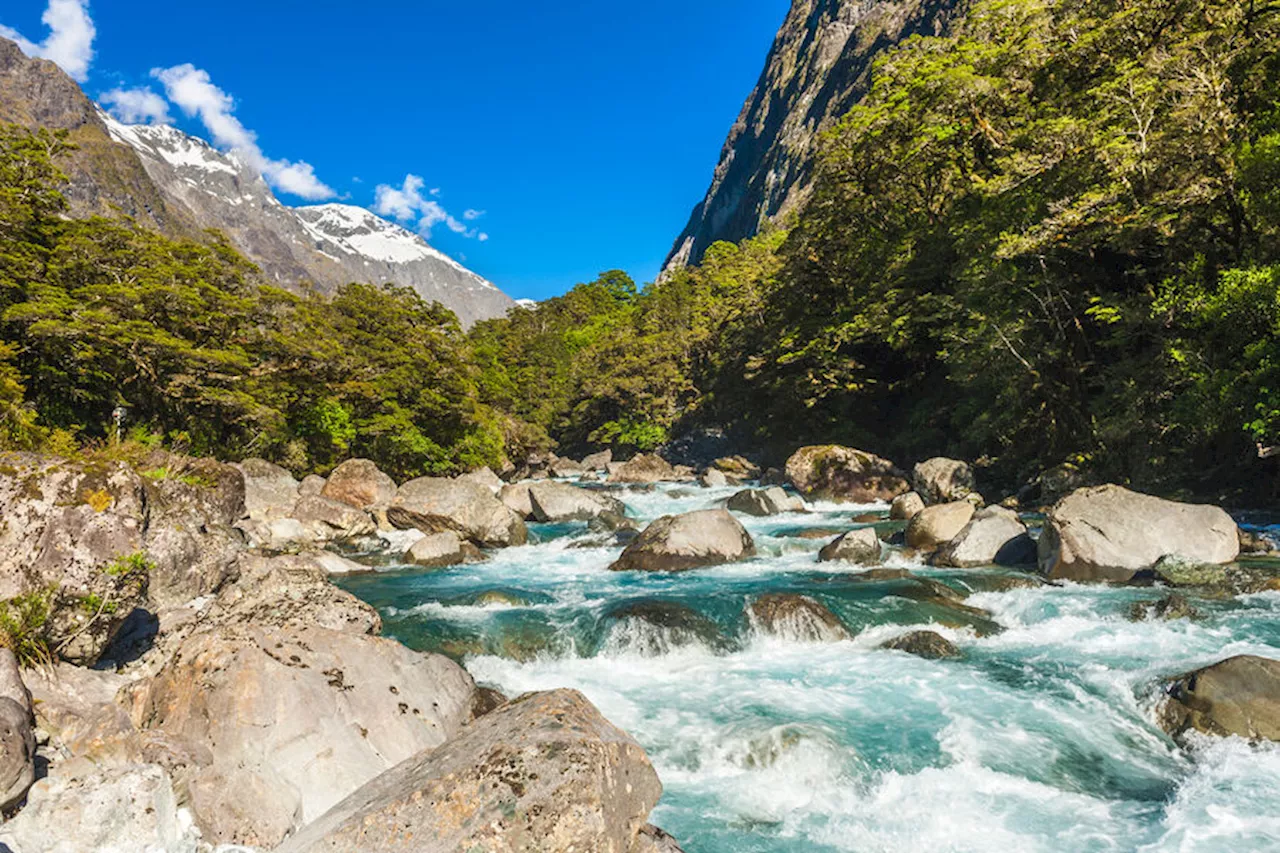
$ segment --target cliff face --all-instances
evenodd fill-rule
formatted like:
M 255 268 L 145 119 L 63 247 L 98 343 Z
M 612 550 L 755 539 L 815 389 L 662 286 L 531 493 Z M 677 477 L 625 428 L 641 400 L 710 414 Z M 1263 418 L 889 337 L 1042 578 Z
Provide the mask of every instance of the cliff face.
M 818 137 L 853 106 L 866 91 L 873 62 L 882 51 L 914 35 L 937 35 L 944 29 L 957 0 L 795 0 L 769 54 L 763 74 L 728 136 L 707 197 L 697 206 L 667 261 L 668 268 L 699 262 L 709 245 L 722 240 L 736 242 L 755 235 L 766 222 L 782 217 L 803 201 L 809 189 Z

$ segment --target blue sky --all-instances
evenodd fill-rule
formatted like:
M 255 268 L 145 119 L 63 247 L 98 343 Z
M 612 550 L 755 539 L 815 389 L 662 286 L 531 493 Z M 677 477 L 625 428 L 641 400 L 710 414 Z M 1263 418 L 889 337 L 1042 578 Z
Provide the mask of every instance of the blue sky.
M 79 77 L 91 97 L 122 90 L 135 109 L 162 106 L 177 126 L 211 139 L 210 120 L 225 140 L 248 139 L 275 185 L 318 197 L 330 189 L 338 199 L 370 207 L 382 206 L 429 230 L 432 245 L 462 260 L 516 297 L 551 297 L 607 268 L 624 268 L 642 282 L 651 280 L 712 175 L 724 138 L 758 76 L 789 0 L 651 0 L 636 4 L 569 2 L 309 2 L 270 0 L 191 3 L 167 0 L 81 0 L 5 0 L 0 23 Z M 142 87 L 153 91 L 155 100 L 140 100 Z M 288 203 L 303 202 L 280 190 Z

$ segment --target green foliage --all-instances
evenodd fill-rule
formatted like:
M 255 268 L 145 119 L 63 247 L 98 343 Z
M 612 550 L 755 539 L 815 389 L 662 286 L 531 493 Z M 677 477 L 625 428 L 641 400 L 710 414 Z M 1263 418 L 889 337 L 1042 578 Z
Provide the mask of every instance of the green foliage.
M 56 591 L 54 586 L 0 602 L 0 646 L 12 650 L 23 668 L 45 667 L 53 665 L 53 656 L 46 628 Z
M 138 552 L 132 554 L 119 557 L 102 569 L 103 573 L 111 577 L 131 579 L 148 577 L 155 568 L 155 564 L 150 560 L 144 552 Z

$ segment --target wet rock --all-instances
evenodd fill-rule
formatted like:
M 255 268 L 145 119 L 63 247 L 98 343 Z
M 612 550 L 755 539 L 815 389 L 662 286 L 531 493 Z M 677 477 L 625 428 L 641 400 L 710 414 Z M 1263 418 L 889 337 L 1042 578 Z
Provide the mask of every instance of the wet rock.
M 644 600 L 622 603 L 609 608 L 605 617 L 618 623 L 633 619 L 663 631 L 662 637 L 641 638 L 639 648 L 632 642 L 633 650 L 645 654 L 658 655 L 668 652 L 670 648 L 697 643 L 713 648 L 721 645 L 722 639 L 719 628 L 713 620 L 684 605 L 675 602 L 656 600 Z
M 784 534 L 789 537 L 805 540 L 829 540 L 839 537 L 848 531 L 838 528 L 808 528 Z
M 1130 582 L 1138 573 L 1150 570 L 1165 557 L 1175 557 L 1186 563 L 1215 565 L 1233 562 L 1239 554 L 1238 528 L 1228 514 L 1219 508 L 1171 502 L 1112 485 L 1077 491 L 1060 502 L 1048 513 L 1039 543 L 1039 570 L 1048 578 L 1090 582 Z
M 959 502 L 930 506 L 918 514 L 910 521 L 906 530 L 906 542 L 909 547 L 921 550 L 931 550 L 950 542 L 960 534 L 974 517 L 975 509 L 969 502 Z
M 181 808 L 170 775 L 159 765 L 142 763 L 97 765 L 88 761 L 78 761 L 56 768 L 32 788 L 25 806 L 15 817 L 0 826 L 0 847 L 23 853 L 70 853 L 78 851 L 197 851 L 201 840 L 187 809 Z
M 533 519 L 542 523 L 558 523 L 572 521 L 586 521 L 608 514 L 615 516 L 624 516 L 627 508 L 621 501 L 606 494 L 561 483 L 541 483 L 532 486 L 528 491 Z
M 1238 736 L 1252 740 L 1280 740 L 1280 661 L 1254 656 L 1238 656 L 1172 679 L 1166 687 L 1167 698 L 1158 715 L 1159 724 L 1173 737 L 1178 738 L 1193 730 L 1216 736 Z
M 915 631 L 896 638 L 881 645 L 882 649 L 901 651 L 918 657 L 933 660 L 961 657 L 960 650 L 950 641 L 933 631 Z
M 329 476 L 322 493 L 324 497 L 346 504 L 359 510 L 368 511 L 389 505 L 395 496 L 397 488 L 393 479 L 379 469 L 375 463 L 366 459 L 351 459 L 340 464 Z
M 529 601 L 521 596 L 501 590 L 491 590 L 480 594 L 471 602 L 476 606 L 489 606 L 498 605 L 514 607 L 528 606 Z
M 1174 587 L 1198 587 L 1226 589 L 1230 584 L 1230 577 L 1227 566 L 1189 562 L 1179 557 L 1162 557 L 1153 568 L 1155 579 Z
M 865 513 L 854 516 L 851 520 L 855 523 L 860 524 L 878 524 L 887 521 L 886 517 L 877 513 Z
M 462 669 L 445 657 L 415 653 L 393 641 L 317 628 L 295 630 L 248 627 L 198 633 L 187 639 L 170 662 L 153 680 L 139 684 L 132 702 L 134 724 L 144 732 L 161 732 L 190 746 L 204 761 L 177 773 L 206 841 L 272 847 L 387 769 L 454 736 L 471 717 L 475 684 Z
M 966 576 L 964 580 L 965 585 L 976 592 L 1007 592 L 1019 589 L 1038 589 L 1048 585 L 1044 579 L 1036 575 L 1021 574 L 973 573 Z
M 877 582 L 897 580 L 912 578 L 914 576 L 909 570 L 900 568 L 880 568 L 862 572 L 852 576 L 852 579 L 861 581 L 872 582 Z
M 913 488 L 928 505 L 963 501 L 976 491 L 975 475 L 972 468 L 968 463 L 958 460 L 937 457 L 917 464 L 913 470 L 912 479 Z
M 862 451 L 834 445 L 806 447 L 796 452 L 786 463 L 786 474 L 792 486 L 805 498 L 863 503 L 878 501 L 890 501 L 909 490 L 905 475 L 889 461 Z
M 889 519 L 897 521 L 909 521 L 925 509 L 925 502 L 918 492 L 909 492 L 894 499 L 890 511 Z
M 839 561 L 865 565 L 876 565 L 881 561 L 882 545 L 875 530 L 867 528 L 853 531 L 844 534 L 823 548 L 819 555 L 819 562 L 832 562 Z
M 1130 608 L 1129 617 L 1131 621 L 1144 621 L 1149 619 L 1170 621 L 1184 619 L 1196 620 L 1202 617 L 1200 611 L 1192 605 L 1186 597 L 1179 593 L 1171 593 L 1154 602 L 1141 601 L 1133 603 Z
M 445 531 L 428 535 L 414 543 L 404 557 L 408 563 L 425 568 L 441 568 L 463 564 L 466 561 L 470 552 L 474 552 L 474 548 L 453 531 Z
M 675 838 L 658 827 L 651 825 L 646 825 L 639 833 L 629 853 L 684 853 Z
M 726 505 L 729 510 L 757 517 L 765 517 L 804 510 L 804 502 L 787 494 L 782 488 L 775 486 L 764 489 L 743 490 L 730 497 Z
M 243 474 L 245 486 L 245 507 L 250 519 L 266 522 L 289 517 L 299 497 L 300 484 L 287 469 L 261 459 L 248 459 L 234 466 Z
M 648 571 L 677 572 L 734 562 L 753 557 L 756 553 L 754 543 L 747 530 L 726 510 L 705 510 L 676 516 L 665 516 L 651 523 L 610 568 L 614 571 Z
M 812 598 L 802 595 L 777 593 L 764 595 L 752 601 L 748 608 L 748 618 L 758 632 L 797 642 L 834 642 L 849 639 L 848 631 L 840 619 L 829 608 Z
M 451 530 L 481 547 L 504 547 L 524 545 L 528 538 L 527 529 L 522 519 L 485 487 L 473 483 L 437 478 L 422 478 L 402 484 L 388 512 L 389 522 L 402 529 L 416 528 L 428 534 Z
M 977 512 L 955 538 L 941 548 L 935 560 L 937 565 L 961 568 L 971 568 L 994 565 L 1015 567 L 1020 566 L 1034 566 L 1037 561 L 1037 547 L 1017 513 L 1001 507 L 991 507 Z
M 438 750 L 417 755 L 366 785 L 283 845 L 277 853 L 317 853 L 359 850 L 371 853 L 437 853 L 462 850 L 542 850 L 629 853 L 636 850 L 649 813 L 663 790 L 641 747 L 610 723 L 577 691 L 562 690 L 523 696 L 478 720 Z
M 595 532 L 624 533 L 639 533 L 641 529 L 638 522 L 617 512 L 605 511 L 591 519 L 588 523 L 588 530 Z
M 1241 555 L 1258 556 L 1268 556 L 1276 553 L 1276 547 L 1272 540 L 1262 533 L 1241 529 L 1239 533 Z
M 667 461 L 656 455 L 650 454 L 639 454 L 629 461 L 618 466 L 611 466 L 608 481 L 612 483 L 635 484 L 649 484 L 661 482 L 673 482 L 678 480 L 676 471 Z
M 510 700 L 498 690 L 487 687 L 477 686 L 473 699 L 471 712 L 472 720 L 478 719 L 496 710 L 506 704 Z

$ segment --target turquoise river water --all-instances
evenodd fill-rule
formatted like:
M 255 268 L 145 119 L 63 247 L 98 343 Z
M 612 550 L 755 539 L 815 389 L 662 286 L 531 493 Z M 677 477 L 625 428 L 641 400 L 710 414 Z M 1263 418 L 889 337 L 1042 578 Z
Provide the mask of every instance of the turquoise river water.
M 1196 604 L 1206 617 L 1198 621 L 1129 621 L 1131 603 L 1160 597 L 1160 590 L 1073 586 L 1011 587 L 1007 570 L 940 571 L 892 557 L 889 562 L 971 594 L 966 603 L 990 611 L 1000 627 L 905 596 L 902 582 L 858 579 L 859 568 L 816 563 L 816 552 L 830 538 L 804 539 L 803 531 L 850 530 L 857 507 L 817 504 L 807 513 L 743 521 L 756 540 L 759 556 L 743 563 L 674 576 L 608 572 L 620 547 L 594 547 L 585 525 L 531 526 L 537 544 L 495 553 L 489 561 L 442 571 L 396 570 L 347 578 L 343 585 L 381 610 L 387 634 L 418 650 L 444 652 L 463 662 L 477 680 L 511 694 L 560 687 L 577 688 L 645 747 L 666 791 L 651 820 L 678 837 L 687 853 L 822 853 L 826 851 L 1280 851 L 1280 747 L 1204 739 L 1180 749 L 1153 724 L 1159 679 L 1244 652 L 1280 657 L 1280 592 Z M 756 635 L 743 613 L 753 596 L 778 591 L 804 593 L 824 602 L 845 621 L 854 639 L 834 643 L 792 642 Z M 640 521 L 717 505 L 733 491 L 665 487 L 617 492 Z M 876 647 L 898 634 L 926 625 L 954 641 L 964 653 L 960 660 L 929 661 Z M 626 614 L 628 605 L 673 602 L 696 612 L 662 627 Z

